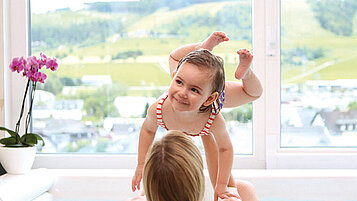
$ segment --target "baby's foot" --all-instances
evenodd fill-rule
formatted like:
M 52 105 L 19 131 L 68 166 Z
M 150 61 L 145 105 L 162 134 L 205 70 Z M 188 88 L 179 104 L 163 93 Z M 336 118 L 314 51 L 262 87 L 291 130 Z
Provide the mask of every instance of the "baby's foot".
M 244 79 L 244 78 L 248 71 L 252 61 L 253 57 L 249 50 L 245 49 L 240 49 L 236 52 L 239 54 L 239 64 L 235 72 L 235 77 L 238 79 Z
M 202 43 L 202 48 L 205 49 L 212 51 L 214 47 L 221 43 L 221 42 L 228 41 L 229 39 L 224 32 L 214 32 L 203 42 Z

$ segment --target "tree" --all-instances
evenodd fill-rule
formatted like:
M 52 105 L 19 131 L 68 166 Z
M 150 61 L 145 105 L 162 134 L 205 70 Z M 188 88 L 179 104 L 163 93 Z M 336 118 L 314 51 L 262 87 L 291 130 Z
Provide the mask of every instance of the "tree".
M 311 4 L 314 15 L 317 19 L 322 27 L 327 30 L 331 31 L 337 35 L 347 36 L 351 36 L 353 33 L 353 19 L 357 9 L 357 4 L 355 0 L 321 0 L 317 1 L 316 0 L 312 1 L 307 1 Z
M 59 77 L 55 74 L 51 74 L 51 78 L 46 80 L 47 81 L 43 84 L 39 84 L 37 88 L 38 89 L 50 92 L 56 95 L 61 93 L 63 88 L 63 85 Z
M 349 103 L 347 108 L 348 108 L 349 111 L 356 110 L 357 110 L 357 101 L 353 101 Z
M 147 114 L 147 111 L 150 105 L 148 104 L 150 103 L 146 103 L 144 111 L 142 117 L 145 118 L 146 118 Z

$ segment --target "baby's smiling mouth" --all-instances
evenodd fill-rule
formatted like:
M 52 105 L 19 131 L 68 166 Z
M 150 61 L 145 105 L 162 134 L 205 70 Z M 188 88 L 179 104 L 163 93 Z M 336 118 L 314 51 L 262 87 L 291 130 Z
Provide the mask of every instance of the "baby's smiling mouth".
M 187 102 L 175 97 L 174 98 L 178 103 L 186 105 L 189 105 L 189 103 L 187 103 Z

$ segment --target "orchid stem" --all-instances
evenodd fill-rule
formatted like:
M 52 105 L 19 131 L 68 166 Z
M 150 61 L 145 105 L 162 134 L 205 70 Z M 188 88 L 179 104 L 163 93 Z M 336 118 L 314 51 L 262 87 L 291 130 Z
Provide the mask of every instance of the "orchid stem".
M 20 141 L 19 136 L 19 132 L 21 120 L 24 112 L 24 108 L 26 99 L 26 94 L 27 96 L 28 89 L 30 85 L 30 80 L 29 78 L 26 86 L 24 95 L 22 103 L 22 105 L 19 118 L 16 124 L 15 131 L 17 135 L 16 136 L 16 142 L 19 143 Z

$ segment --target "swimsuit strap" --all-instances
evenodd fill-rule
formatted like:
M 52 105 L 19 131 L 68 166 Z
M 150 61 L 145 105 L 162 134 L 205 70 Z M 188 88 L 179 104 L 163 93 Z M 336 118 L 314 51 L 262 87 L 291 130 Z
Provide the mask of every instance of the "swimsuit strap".
M 156 110 L 157 119 L 157 123 L 159 127 L 160 126 L 168 130 L 168 129 L 163 121 L 162 110 L 162 106 L 164 102 L 167 98 L 168 96 L 168 92 L 165 92 L 159 99 Z M 192 134 L 184 132 L 186 134 L 191 136 L 195 136 L 210 135 L 210 134 L 209 130 L 216 116 L 216 112 L 212 111 L 208 120 L 206 124 L 199 134 Z
M 199 134 L 200 135 L 208 135 L 210 134 L 209 130 L 216 116 L 215 112 L 213 111 L 212 111 L 208 120 L 205 126 Z
M 157 120 L 157 124 L 162 127 L 166 129 L 167 130 L 168 130 L 164 122 L 163 123 L 162 114 L 162 107 L 163 103 L 166 99 L 168 97 L 168 93 L 166 91 L 160 98 L 158 103 L 157 106 L 156 110 Z

